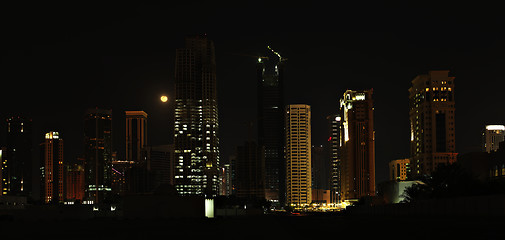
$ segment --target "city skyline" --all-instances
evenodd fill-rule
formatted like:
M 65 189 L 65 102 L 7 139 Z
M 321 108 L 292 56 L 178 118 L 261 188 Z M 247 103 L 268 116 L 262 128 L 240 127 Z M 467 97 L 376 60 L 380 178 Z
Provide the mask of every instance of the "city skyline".
M 170 143 L 171 128 L 165 125 L 171 114 L 158 99 L 163 94 L 169 96 L 169 108 L 173 106 L 174 97 L 170 87 L 173 82 L 174 53 L 188 33 L 207 33 L 216 43 L 221 130 L 222 158 L 226 159 L 234 152 L 235 144 L 248 136 L 242 122 L 255 120 L 254 105 L 256 93 L 249 90 L 255 87 L 255 59 L 235 54 L 262 55 L 268 45 L 288 58 L 286 69 L 286 104 L 303 102 L 312 106 L 314 144 L 323 144 L 326 139 L 325 117 L 336 112 L 340 95 L 347 89 L 363 89 L 374 88 L 376 111 L 376 151 L 377 183 L 388 178 L 387 162 L 409 156 L 408 89 L 413 78 L 430 70 L 450 70 L 452 76 L 456 77 L 458 96 L 456 116 L 456 152 L 480 151 L 482 127 L 488 124 L 503 124 L 505 116 L 490 106 L 477 103 L 474 99 L 475 91 L 486 92 L 483 97 L 486 102 L 499 102 L 499 66 L 503 65 L 503 46 L 497 44 L 503 40 L 503 30 L 486 25 L 493 17 L 478 21 L 463 20 L 462 13 L 456 12 L 453 20 L 442 18 L 445 9 L 405 7 L 415 14 L 427 9 L 430 14 L 420 16 L 427 24 L 402 14 L 396 14 L 414 26 L 400 31 L 405 25 L 388 18 L 379 22 L 391 24 L 390 29 L 376 29 L 378 22 L 359 32 L 353 28 L 366 24 L 362 22 L 352 24 L 339 30 L 327 30 L 324 24 L 315 29 L 316 35 L 306 28 L 298 31 L 295 24 L 286 26 L 286 31 L 240 31 L 234 35 L 224 33 L 226 28 L 210 26 L 223 21 L 215 20 L 201 27 L 190 24 L 187 28 L 181 26 L 168 35 L 160 35 L 154 27 L 144 30 L 132 22 L 141 25 L 163 18 L 155 17 L 139 20 L 152 12 L 160 13 L 151 6 L 143 6 L 137 11 L 126 9 L 134 15 L 116 13 L 119 22 L 99 13 L 100 21 L 92 22 L 88 29 L 79 19 L 69 17 L 71 22 L 77 22 L 78 27 L 66 29 L 65 24 L 54 18 L 42 19 L 41 23 L 52 23 L 46 31 L 39 24 L 29 27 L 25 34 L 12 30 L 12 46 L 2 58 L 5 76 L 8 93 L 2 96 L 2 102 L 8 102 L 2 114 L 23 113 L 34 120 L 35 144 L 41 141 L 43 133 L 51 130 L 59 131 L 65 140 L 65 156 L 72 158 L 83 153 L 82 147 L 81 119 L 87 107 L 110 107 L 118 117 L 124 110 L 139 109 L 150 115 L 149 130 L 152 145 Z M 114 144 L 118 153 L 124 154 L 124 119 L 116 117 L 114 121 Z M 48 105 L 39 105 L 38 99 L 61 86 L 67 89 L 58 95 L 61 101 L 55 101 Z M 130 23 L 135 33 L 146 34 L 146 39 L 136 38 L 137 42 L 131 40 L 115 43 L 119 36 L 126 36 Z M 281 14 L 290 18 L 303 9 L 295 7 Z M 242 20 L 245 26 L 252 26 L 251 20 Z M 251 99 L 238 105 L 237 99 Z M 167 21 L 160 21 L 155 27 L 161 27 Z M 142 44 L 154 40 L 149 48 Z M 28 88 L 19 83 L 33 83 Z M 317 19 L 309 23 L 318 24 L 322 19 Z M 17 26 L 25 26 L 27 22 L 20 22 Z M 40 15 L 34 13 L 30 21 Z M 426 37 L 424 32 L 437 37 Z M 392 12 L 389 8 L 381 7 L 387 12 Z M 127 45 L 134 47 L 125 52 Z M 40 32 L 40 37 L 30 38 Z M 175 9 L 184 9 L 182 5 Z M 39 78 L 40 82 L 31 81 Z

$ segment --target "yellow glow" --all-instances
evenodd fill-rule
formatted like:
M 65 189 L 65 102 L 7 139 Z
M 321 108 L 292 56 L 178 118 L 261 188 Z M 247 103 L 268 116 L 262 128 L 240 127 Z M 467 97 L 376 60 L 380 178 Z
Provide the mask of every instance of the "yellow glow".
M 167 102 L 168 101 L 168 97 L 164 95 L 162 96 L 160 97 L 162 98 L 160 98 L 162 102 Z

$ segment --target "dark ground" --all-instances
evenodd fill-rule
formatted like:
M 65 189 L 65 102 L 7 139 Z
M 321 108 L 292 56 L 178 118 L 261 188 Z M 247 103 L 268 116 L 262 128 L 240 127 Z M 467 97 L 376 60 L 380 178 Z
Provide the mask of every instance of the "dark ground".
M 219 218 L 213 219 L 170 219 L 148 220 L 130 220 L 98 219 L 82 221 L 74 220 L 40 221 L 0 221 L 2 239 L 192 239 L 198 237 L 237 239 L 358 239 L 499 239 L 505 239 L 505 218 L 469 217 L 458 218 L 396 217 L 356 217 L 324 214 L 305 216 L 277 216 L 269 215 L 254 217 Z

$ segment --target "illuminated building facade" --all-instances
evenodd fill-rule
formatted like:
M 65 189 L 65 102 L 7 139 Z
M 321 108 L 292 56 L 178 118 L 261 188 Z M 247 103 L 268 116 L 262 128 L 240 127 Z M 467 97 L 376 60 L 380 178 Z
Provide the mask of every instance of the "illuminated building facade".
M 42 153 L 41 162 L 41 192 L 44 203 L 63 203 L 65 199 L 64 188 L 63 141 L 59 136 L 59 132 L 49 132 L 45 134 L 45 141 L 41 145 L 41 155 Z
M 411 131 L 411 164 L 413 177 L 429 174 L 435 170 L 439 164 L 449 164 L 455 162 L 457 157 L 455 139 L 455 86 L 454 77 L 449 77 L 449 71 L 431 71 L 427 74 L 419 75 L 412 81 L 412 85 L 409 89 L 410 110 L 409 112 Z
M 85 196 L 84 193 L 85 183 L 84 170 L 84 166 L 81 164 L 76 163 L 76 164 L 67 165 L 65 186 L 66 192 L 66 201 L 73 201 L 82 202 Z M 83 160 L 78 161 L 83 163 Z
M 219 143 L 218 132 L 219 128 L 217 95 L 216 68 L 214 43 L 205 36 L 186 37 L 186 48 L 176 49 L 175 76 L 175 122 L 174 126 L 175 186 L 180 195 L 197 195 L 216 196 L 219 192 L 220 187 L 219 172 Z
M 94 203 L 101 203 L 111 191 L 112 177 L 112 110 L 93 108 L 95 109 L 88 109 L 85 115 L 84 124 L 85 168 L 85 189 L 86 201 L 91 201 Z
M 341 118 L 339 114 L 334 114 L 327 117 L 329 128 L 329 132 L 328 143 L 330 158 L 330 195 L 331 203 L 338 203 L 340 200 L 340 192 L 341 194 L 340 185 L 341 180 L 340 171 L 341 165 L 340 134 Z
M 258 58 L 257 69 L 258 105 L 257 104 L 258 124 L 258 145 L 264 148 L 265 174 L 265 198 L 269 201 L 283 205 L 285 201 L 285 175 L 284 142 L 284 103 L 283 99 L 284 71 L 284 61 L 280 55 L 274 51 L 270 49 L 268 57 Z
M 311 110 L 309 105 L 301 104 L 292 104 L 286 106 L 286 113 L 285 117 L 286 123 L 286 178 L 287 200 L 287 204 L 295 208 L 301 208 L 308 205 L 312 202 L 312 189 L 311 182 L 312 178 L 311 173 Z
M 145 148 L 147 144 L 147 113 L 143 111 L 125 111 L 126 118 L 126 161 L 140 162 L 143 156 L 142 152 Z
M 389 163 L 389 172 L 390 180 L 393 181 L 407 181 L 410 177 L 411 170 L 410 167 L 410 159 L 406 158 L 408 159 L 400 159 L 394 160 Z
M 482 143 L 482 151 L 485 152 L 491 153 L 493 151 L 497 151 L 499 148 L 499 143 L 504 141 L 505 139 L 505 126 L 503 125 L 486 125 L 486 126 L 482 134 L 483 138 Z
M 373 90 L 357 91 L 347 90 L 340 101 L 341 113 L 341 151 L 342 155 L 341 162 L 341 194 L 342 200 L 356 200 L 362 197 L 371 196 L 375 196 L 375 146 L 374 115 L 373 100 L 372 96 Z
M 2 177 L 0 182 L 2 195 L 15 195 L 30 196 L 32 193 L 32 170 L 33 166 L 32 159 L 32 120 L 17 116 L 13 116 L 6 119 L 6 123 L 4 131 L 5 143 L 4 150 L 2 154 L 1 173 Z

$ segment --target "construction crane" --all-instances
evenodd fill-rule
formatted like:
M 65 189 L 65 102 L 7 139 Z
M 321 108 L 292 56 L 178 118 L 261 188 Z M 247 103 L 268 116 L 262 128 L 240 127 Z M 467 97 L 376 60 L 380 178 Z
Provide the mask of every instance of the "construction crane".
M 269 60 L 269 57 L 263 56 L 254 55 L 244 54 L 240 54 L 232 53 L 232 55 L 242 56 L 249 57 L 253 57 L 257 59 L 258 63 L 261 63 L 265 60 Z M 283 58 L 279 53 L 274 50 L 269 46 L 267 46 L 268 49 L 279 58 L 279 62 L 282 62 L 287 60 L 287 58 Z
M 279 57 L 279 62 L 283 62 L 283 61 L 287 60 L 287 58 L 283 58 L 279 53 L 274 50 L 269 46 L 266 47 L 276 55 Z
M 255 58 L 257 59 L 259 63 L 263 62 L 263 60 L 269 60 L 269 57 L 261 56 L 254 55 L 242 54 L 238 54 L 232 53 L 232 55 L 240 56 L 251 57 Z

